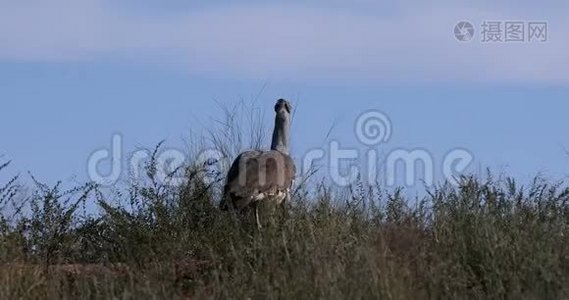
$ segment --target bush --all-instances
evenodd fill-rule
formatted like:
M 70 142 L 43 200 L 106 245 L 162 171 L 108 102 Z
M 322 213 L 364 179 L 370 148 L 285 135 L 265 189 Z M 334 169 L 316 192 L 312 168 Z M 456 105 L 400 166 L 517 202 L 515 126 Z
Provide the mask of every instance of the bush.
M 536 179 L 529 188 L 518 187 L 513 179 L 498 180 L 463 177 L 458 186 L 443 185 L 431 190 L 428 197 L 419 201 L 407 201 L 400 189 L 390 193 L 377 187 L 356 186 L 348 193 L 333 193 L 324 184 L 310 199 L 295 197 L 285 218 L 277 218 L 261 231 L 232 213 L 219 211 L 210 186 L 189 167 L 187 184 L 175 187 L 161 185 L 154 179 L 150 163 L 147 184 L 134 182 L 126 193 L 109 198 L 91 184 L 61 192 L 59 184 L 51 188 L 36 181 L 36 188 L 30 199 L 30 215 L 22 214 L 17 222 L 3 222 L 2 240 L 3 266 L 0 272 L 0 298 L 99 298 L 124 297 L 185 298 L 369 298 L 564 298 L 569 296 L 569 251 L 567 233 L 569 188 Z M 88 216 L 77 214 L 77 207 L 86 201 L 99 201 L 100 214 Z M 2 191 L 14 190 L 15 181 L 11 181 Z

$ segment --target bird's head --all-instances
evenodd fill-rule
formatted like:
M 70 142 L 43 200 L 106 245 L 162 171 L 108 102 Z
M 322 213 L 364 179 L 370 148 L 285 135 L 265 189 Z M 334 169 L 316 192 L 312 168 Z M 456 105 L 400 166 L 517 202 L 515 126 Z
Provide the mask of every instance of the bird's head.
M 276 104 L 275 107 L 275 111 L 277 114 L 283 112 L 290 114 L 292 110 L 292 106 L 287 100 L 283 99 L 279 99 Z

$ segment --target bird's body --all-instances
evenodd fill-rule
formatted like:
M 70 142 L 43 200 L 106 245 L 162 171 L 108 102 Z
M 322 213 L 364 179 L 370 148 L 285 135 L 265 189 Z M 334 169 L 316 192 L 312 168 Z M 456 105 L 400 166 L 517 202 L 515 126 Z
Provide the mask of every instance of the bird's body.
M 275 150 L 263 151 L 255 150 L 245 152 L 238 156 L 231 167 L 228 173 L 227 180 L 224 190 L 225 195 L 232 203 L 225 202 L 224 205 L 231 205 L 238 210 L 242 210 L 254 202 L 272 198 L 277 204 L 281 204 L 289 193 L 296 170 L 292 159 L 287 155 Z
M 255 209 L 257 224 L 260 228 L 257 206 L 262 201 L 271 201 L 280 206 L 290 198 L 290 191 L 293 184 L 296 168 L 294 162 L 288 153 L 289 133 L 291 106 L 287 101 L 280 99 L 275 106 L 276 117 L 271 150 L 252 150 L 241 153 L 234 161 L 228 173 L 224 191 L 224 196 L 220 205 L 220 209 L 234 209 L 240 211 L 250 207 Z

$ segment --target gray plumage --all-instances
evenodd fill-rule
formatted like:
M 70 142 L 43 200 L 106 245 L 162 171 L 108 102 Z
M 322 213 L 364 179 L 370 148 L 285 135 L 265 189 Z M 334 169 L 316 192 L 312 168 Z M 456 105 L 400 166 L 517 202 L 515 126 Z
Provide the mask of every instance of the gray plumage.
M 279 99 L 275 106 L 276 117 L 271 146 L 271 150 L 265 151 L 257 150 L 247 151 L 239 155 L 233 163 L 228 173 L 220 208 L 226 210 L 232 208 L 240 211 L 253 206 L 255 210 L 257 225 L 260 226 L 257 208 L 257 202 L 267 200 L 282 204 L 290 198 L 290 190 L 293 184 L 296 168 L 293 160 L 289 155 L 290 125 L 291 105 L 285 99 Z

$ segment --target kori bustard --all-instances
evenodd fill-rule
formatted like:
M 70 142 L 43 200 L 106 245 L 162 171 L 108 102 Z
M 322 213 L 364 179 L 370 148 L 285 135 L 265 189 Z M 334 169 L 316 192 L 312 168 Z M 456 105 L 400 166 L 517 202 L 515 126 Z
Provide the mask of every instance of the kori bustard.
M 291 115 L 292 107 L 289 102 L 283 99 L 279 99 L 274 108 L 276 114 L 274 130 L 272 137 L 271 149 L 266 151 L 258 150 L 247 151 L 242 153 L 237 157 L 228 171 L 223 198 L 219 207 L 224 210 L 233 209 L 240 211 L 250 208 L 254 209 L 257 226 L 261 228 L 259 217 L 259 205 L 261 201 L 272 201 L 278 205 L 282 205 L 289 200 L 296 170 L 295 164 L 289 154 L 290 132 Z

